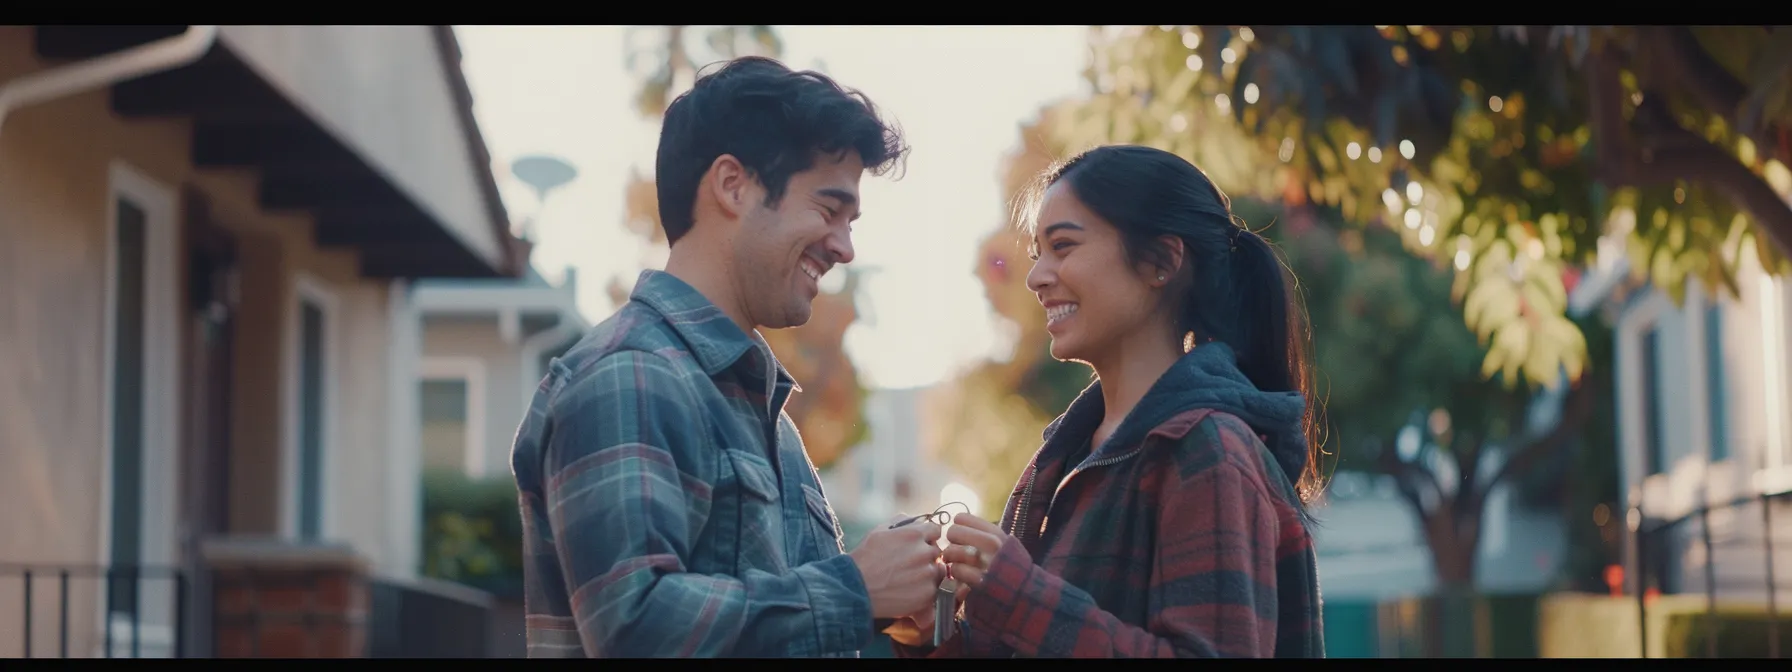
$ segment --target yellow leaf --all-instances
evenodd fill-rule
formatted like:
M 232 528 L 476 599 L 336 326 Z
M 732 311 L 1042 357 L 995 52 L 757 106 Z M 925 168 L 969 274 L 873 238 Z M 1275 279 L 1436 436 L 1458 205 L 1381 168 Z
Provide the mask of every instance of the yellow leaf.
M 1476 283 L 1470 291 L 1464 306 L 1465 322 L 1475 331 L 1480 342 L 1486 343 L 1497 330 L 1520 319 L 1520 306 L 1517 294 L 1511 291 L 1511 285 L 1498 279 L 1487 282 Z
M 1561 357 L 1561 343 L 1555 336 L 1555 332 L 1547 327 L 1533 331 L 1525 357 L 1524 372 L 1526 380 L 1532 385 L 1553 388 L 1558 381 L 1557 373 Z
M 1491 378 L 1504 367 L 1505 354 L 1503 350 L 1498 347 L 1489 347 L 1482 364 L 1481 373 L 1484 378 Z
M 1523 321 L 1516 321 L 1507 325 L 1497 333 L 1492 344 L 1492 348 L 1504 350 L 1503 363 L 1501 374 L 1509 383 L 1517 381 L 1520 368 L 1529 349 L 1532 338 L 1529 328 Z

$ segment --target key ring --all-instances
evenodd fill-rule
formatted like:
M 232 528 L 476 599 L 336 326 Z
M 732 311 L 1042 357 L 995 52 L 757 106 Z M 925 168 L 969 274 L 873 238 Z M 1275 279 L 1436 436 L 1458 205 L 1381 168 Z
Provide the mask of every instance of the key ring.
M 891 525 L 889 529 L 893 529 L 924 520 L 929 520 L 935 524 L 943 527 L 951 522 L 953 516 L 946 509 L 954 504 L 963 507 L 966 513 L 971 513 L 970 507 L 962 501 L 954 501 L 943 504 L 932 512 L 911 517 Z

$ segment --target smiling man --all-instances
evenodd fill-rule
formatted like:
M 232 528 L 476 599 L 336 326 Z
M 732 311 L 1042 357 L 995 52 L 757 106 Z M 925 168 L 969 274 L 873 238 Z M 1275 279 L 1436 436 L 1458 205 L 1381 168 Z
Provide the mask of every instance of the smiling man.
M 666 271 L 644 271 L 626 304 L 550 367 L 516 436 L 512 459 L 523 515 L 528 652 L 531 657 L 852 656 L 871 640 L 875 622 L 928 612 L 944 570 L 937 561 L 940 527 L 925 523 L 875 531 L 852 553 L 844 553 L 838 524 L 784 405 L 796 386 L 756 329 L 796 327 L 808 322 L 822 275 L 852 259 L 851 224 L 860 214 L 859 182 L 864 173 L 883 174 L 901 163 L 907 147 L 867 98 L 813 72 L 794 72 L 767 58 L 739 59 L 697 81 L 666 113 L 656 163 L 660 217 L 672 249 Z

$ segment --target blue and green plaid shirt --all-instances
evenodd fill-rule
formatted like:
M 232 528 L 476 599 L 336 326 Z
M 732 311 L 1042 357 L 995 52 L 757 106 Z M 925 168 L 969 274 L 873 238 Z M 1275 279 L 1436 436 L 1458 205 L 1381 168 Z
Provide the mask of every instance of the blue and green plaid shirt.
M 784 404 L 796 386 L 762 339 L 744 332 L 694 288 L 664 271 L 642 272 L 628 303 L 551 364 L 516 435 L 511 458 L 523 517 L 528 656 L 537 657 L 855 656 L 873 637 L 869 599 L 861 575 L 843 548 L 840 527 Z

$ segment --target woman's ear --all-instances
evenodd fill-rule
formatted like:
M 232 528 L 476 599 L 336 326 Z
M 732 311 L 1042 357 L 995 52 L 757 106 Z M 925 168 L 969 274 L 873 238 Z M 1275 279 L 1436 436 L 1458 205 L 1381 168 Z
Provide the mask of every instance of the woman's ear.
M 1155 287 L 1164 287 L 1171 283 L 1181 270 L 1185 257 L 1185 251 L 1184 242 L 1180 237 L 1171 235 L 1162 235 L 1156 241 L 1162 253 L 1158 256 L 1159 262 L 1150 269 L 1152 274 L 1148 281 Z

